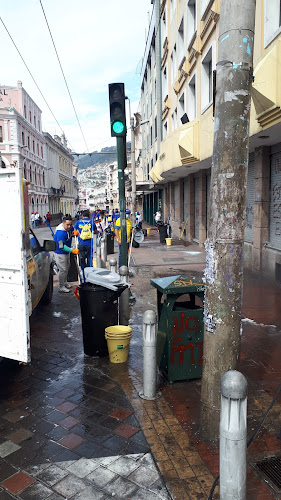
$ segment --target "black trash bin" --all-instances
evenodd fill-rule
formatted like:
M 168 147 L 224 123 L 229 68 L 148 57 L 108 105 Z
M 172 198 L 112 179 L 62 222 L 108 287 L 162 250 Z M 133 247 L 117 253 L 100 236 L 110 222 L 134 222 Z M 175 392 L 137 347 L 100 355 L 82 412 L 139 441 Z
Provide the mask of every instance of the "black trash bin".
M 108 254 L 114 254 L 114 234 L 111 232 L 106 234 L 107 253 Z
M 158 224 L 159 233 L 160 239 L 160 243 L 165 243 L 165 241 L 167 237 L 167 224 L 161 223 L 163 224 Z
M 111 290 L 102 286 L 96 285 L 89 283 L 81 283 L 79 287 L 80 303 L 82 322 L 84 353 L 91 356 L 98 356 L 100 357 L 108 355 L 107 343 L 105 337 L 105 328 L 114 325 L 118 325 L 118 298 L 124 289 L 124 287 L 120 288 L 116 291 Z

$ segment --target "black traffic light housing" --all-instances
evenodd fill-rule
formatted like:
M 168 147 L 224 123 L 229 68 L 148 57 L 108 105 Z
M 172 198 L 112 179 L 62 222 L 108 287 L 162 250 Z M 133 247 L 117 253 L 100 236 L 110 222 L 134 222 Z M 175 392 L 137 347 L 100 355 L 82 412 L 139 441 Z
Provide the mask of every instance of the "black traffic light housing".
M 110 111 L 111 133 L 112 137 L 126 136 L 126 122 L 125 99 L 125 90 L 124 83 L 110 83 L 109 86 L 109 99 Z

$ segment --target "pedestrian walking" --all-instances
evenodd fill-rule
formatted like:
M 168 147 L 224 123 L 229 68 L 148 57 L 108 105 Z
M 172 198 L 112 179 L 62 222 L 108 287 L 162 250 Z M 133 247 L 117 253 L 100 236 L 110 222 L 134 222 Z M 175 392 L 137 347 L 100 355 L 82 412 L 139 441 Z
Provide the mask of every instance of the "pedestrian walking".
M 86 267 L 91 267 L 92 263 L 90 262 L 91 250 L 91 246 L 92 230 L 96 235 L 97 231 L 96 223 L 90 220 L 90 215 L 89 210 L 84 210 L 82 215 L 83 215 L 82 219 L 77 221 L 74 226 L 73 236 L 78 236 L 78 240 L 79 258 L 81 268 L 83 269 Z
M 162 213 L 161 209 L 158 209 L 154 215 L 154 219 L 156 224 L 160 222 L 162 218 Z
M 40 216 L 38 212 L 36 210 L 35 215 L 35 227 L 39 227 L 40 221 Z
M 115 224 L 114 229 L 117 241 L 119 245 L 119 269 L 121 266 L 121 227 L 120 216 L 115 222 Z M 130 239 L 131 237 L 132 226 L 130 218 L 130 213 L 131 213 L 129 209 L 126 209 L 126 221 L 127 241 L 127 246 L 129 250 Z
M 35 226 L 35 215 L 32 211 L 31 214 L 31 226 L 33 230 Z
M 55 252 L 55 258 L 56 262 L 59 272 L 58 276 L 59 282 L 59 292 L 69 293 L 72 286 L 67 283 L 67 278 L 68 272 L 70 265 L 70 253 L 79 254 L 79 250 L 75 248 L 71 248 L 72 236 L 73 232 L 72 227 L 72 218 L 68 216 L 64 218 L 62 223 L 57 226 L 56 231 L 54 236 L 54 240 L 57 244 L 57 248 Z
M 113 221 L 115 222 L 120 216 L 118 208 L 116 208 L 113 213 L 112 218 L 113 216 Z
M 142 218 L 140 214 L 140 212 L 136 212 L 136 225 L 138 225 L 141 230 L 142 228 Z

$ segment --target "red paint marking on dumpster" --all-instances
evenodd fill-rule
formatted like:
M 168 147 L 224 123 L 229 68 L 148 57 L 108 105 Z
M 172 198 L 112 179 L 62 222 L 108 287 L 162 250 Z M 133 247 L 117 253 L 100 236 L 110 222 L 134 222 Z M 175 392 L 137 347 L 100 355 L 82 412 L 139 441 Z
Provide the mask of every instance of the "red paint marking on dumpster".
M 173 342 L 173 345 L 171 351 L 171 363 L 175 363 L 175 358 L 174 354 L 175 352 L 179 352 L 180 353 L 179 360 L 179 365 L 183 364 L 184 352 L 187 350 L 191 349 L 191 363 L 192 365 L 199 364 L 197 365 L 202 365 L 203 361 L 203 342 L 198 342 L 192 343 L 192 342 L 187 345 L 183 345 L 183 344 L 176 346 Z M 198 362 L 196 364 L 194 357 L 194 347 L 199 347 L 200 353 L 200 358 Z M 198 349 L 195 350 L 198 351 Z
M 179 326 L 178 318 L 174 316 L 174 322 L 173 331 L 174 335 L 178 333 L 182 333 L 184 328 L 189 331 L 194 331 L 198 329 L 200 325 L 199 326 L 199 321 L 197 317 L 191 316 L 190 316 L 185 319 L 183 318 L 185 317 L 184 313 L 181 313 L 180 318 L 180 324 Z M 193 327 L 189 327 L 189 322 L 193 320 L 195 322 L 195 326 Z
M 184 313 L 180 313 L 180 318 L 174 316 L 173 335 L 171 354 L 171 363 L 175 363 L 175 352 L 179 352 L 179 364 L 182 365 L 184 358 L 184 352 L 187 350 L 191 350 L 191 364 L 193 365 L 197 364 L 201 365 L 203 361 L 203 342 L 190 342 L 185 346 L 183 337 L 178 335 L 187 332 L 199 330 L 200 326 L 198 318 L 194 316 L 190 316 L 186 318 Z M 194 348 L 196 348 L 196 352 L 200 351 L 200 360 L 196 363 L 194 357 Z

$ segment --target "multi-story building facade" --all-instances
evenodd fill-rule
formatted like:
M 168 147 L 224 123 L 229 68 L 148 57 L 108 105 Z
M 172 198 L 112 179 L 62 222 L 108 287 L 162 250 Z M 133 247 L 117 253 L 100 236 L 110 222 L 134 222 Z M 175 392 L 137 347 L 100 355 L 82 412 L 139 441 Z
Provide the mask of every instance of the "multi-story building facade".
M 7 86 L 0 87 L 0 149 L 2 157 L 2 166 L 13 166 L 22 170 L 23 175 L 29 182 L 29 199 L 30 213 L 37 211 L 43 217 L 49 210 L 48 201 L 46 160 L 44 156 L 44 140 L 42 132 L 41 111 L 22 86 L 22 82 L 18 81 L 17 87 Z
M 67 146 L 67 142 L 65 136 L 60 137 L 56 135 L 53 137 L 48 133 L 43 133 L 45 144 L 45 155 L 47 164 L 48 178 L 49 209 L 51 214 L 55 217 L 61 212 L 64 215 L 68 214 L 74 216 L 76 211 L 77 199 L 77 191 L 75 170 L 73 158 L 70 150 Z
M 109 210 L 112 210 L 118 207 L 119 207 L 119 203 L 118 182 L 118 171 L 117 162 L 114 162 L 108 166 L 107 171 L 107 196 L 109 208 Z
M 87 205 L 87 197 L 86 186 L 80 184 L 79 187 L 78 195 L 79 201 L 78 210 L 82 211 L 87 209 L 88 208 Z
M 149 175 L 154 184 L 150 194 L 144 196 L 144 219 L 152 223 L 152 214 L 161 204 L 166 218 L 171 215 L 170 219 L 174 236 L 178 237 L 187 220 L 187 225 L 182 238 L 203 245 L 207 235 L 214 125 L 213 110 L 213 80 L 217 59 L 220 6 L 219 0 L 154 0 L 154 9 L 143 66 L 141 99 L 142 121 L 148 120 L 142 141 L 141 164 L 146 174 L 150 162 Z M 281 280 L 281 116 L 281 82 L 280 59 L 281 42 L 280 1 L 257 0 L 254 57 L 254 74 L 250 126 L 250 152 L 248 173 L 244 255 L 246 264 L 253 269 L 268 271 Z M 153 45 L 153 33 L 156 41 L 160 30 L 161 42 L 161 90 L 155 86 L 154 77 L 157 72 L 157 54 Z M 155 112 L 160 95 L 161 103 L 161 144 L 155 134 L 159 120 L 159 113 L 155 124 Z

